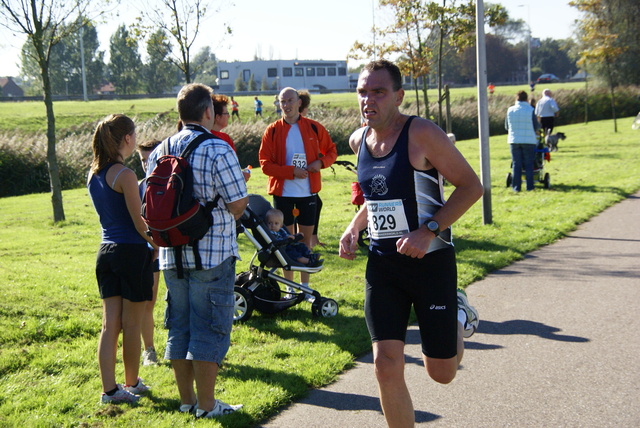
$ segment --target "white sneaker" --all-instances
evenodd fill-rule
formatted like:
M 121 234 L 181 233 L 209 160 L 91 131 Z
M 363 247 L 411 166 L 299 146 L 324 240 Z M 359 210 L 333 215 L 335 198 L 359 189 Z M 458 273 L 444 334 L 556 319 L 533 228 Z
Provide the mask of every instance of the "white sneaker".
M 190 413 L 195 414 L 198 408 L 198 403 L 196 399 L 196 403 L 192 405 L 190 404 L 181 404 L 179 408 L 179 412 L 182 413 Z
M 142 352 L 143 366 L 157 365 L 157 355 L 155 350 L 153 346 L 151 346 L 146 349 Z
M 136 385 L 125 385 L 124 388 L 127 391 L 133 394 L 140 394 L 146 392 L 150 390 L 150 387 L 144 384 L 142 379 L 138 377 L 138 381 Z
M 114 404 L 127 403 L 134 403 L 138 401 L 141 397 L 130 392 L 124 389 L 122 385 L 118 384 L 116 393 L 110 396 L 103 392 L 101 396 L 101 403 L 106 404 L 110 403 Z
M 467 338 L 471 337 L 475 332 L 479 324 L 479 318 L 477 310 L 469 304 L 468 299 L 464 290 L 458 288 L 457 292 L 458 304 L 458 308 L 464 310 L 467 316 L 467 319 L 463 326 L 464 328 L 463 336 Z
M 211 418 L 224 415 L 230 414 L 238 410 L 244 406 L 242 404 L 236 405 L 230 405 L 225 403 L 220 400 L 216 400 L 213 410 L 208 412 L 201 409 L 196 409 L 196 418 Z

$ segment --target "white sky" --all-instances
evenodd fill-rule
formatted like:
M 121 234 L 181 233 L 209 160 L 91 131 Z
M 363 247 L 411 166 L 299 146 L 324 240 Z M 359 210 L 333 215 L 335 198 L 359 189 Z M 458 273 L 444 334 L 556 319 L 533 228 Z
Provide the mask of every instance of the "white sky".
M 377 0 L 321 0 L 317 2 L 294 0 L 236 0 L 233 6 L 221 0 L 214 0 L 216 5 L 226 4 L 221 14 L 207 18 L 205 28 L 194 45 L 193 55 L 208 43 L 219 60 L 251 60 L 257 52 L 264 59 L 307 59 L 344 60 L 355 40 L 367 43 L 372 42 L 371 29 L 373 23 L 380 25 L 388 24 L 389 18 L 377 5 Z M 533 37 L 561 39 L 572 37 L 574 21 L 582 15 L 577 9 L 568 5 L 568 0 L 493 0 L 505 6 L 512 18 L 530 21 Z M 0 76 L 13 76 L 19 73 L 19 50 L 25 39 L 0 27 Z M 109 23 L 97 26 L 102 49 L 108 53 L 110 37 L 120 23 L 130 25 L 139 14 L 140 0 L 121 0 L 117 15 L 110 18 Z M 222 37 L 220 22 L 230 24 L 234 34 Z

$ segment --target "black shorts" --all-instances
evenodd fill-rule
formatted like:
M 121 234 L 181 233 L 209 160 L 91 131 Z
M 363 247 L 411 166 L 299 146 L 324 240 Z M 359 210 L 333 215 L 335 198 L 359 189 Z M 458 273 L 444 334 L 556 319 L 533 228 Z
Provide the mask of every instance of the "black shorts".
M 290 226 L 294 224 L 294 218 L 293 211 L 295 207 L 299 210 L 299 214 L 297 217 L 297 223 L 302 226 L 312 226 L 316 224 L 317 195 L 312 195 L 308 197 L 283 197 L 274 195 L 274 208 L 278 209 L 284 213 L 284 226 Z
M 153 297 L 153 272 L 152 253 L 146 244 L 101 244 L 97 255 L 96 266 L 96 276 L 101 299 L 118 296 L 133 302 L 151 301 Z
M 458 331 L 457 310 L 457 272 L 455 252 L 452 247 L 435 251 L 426 255 L 423 259 L 415 259 L 402 255 L 381 256 L 370 252 L 366 270 L 365 299 L 365 316 L 372 342 L 384 340 L 398 340 L 405 341 L 410 312 L 413 305 L 418 321 L 422 344 L 422 352 L 428 357 L 442 359 L 453 358 L 457 353 L 457 337 Z
M 554 116 L 551 116 L 547 117 L 540 117 L 541 127 L 544 129 L 551 129 L 551 131 L 554 127 Z

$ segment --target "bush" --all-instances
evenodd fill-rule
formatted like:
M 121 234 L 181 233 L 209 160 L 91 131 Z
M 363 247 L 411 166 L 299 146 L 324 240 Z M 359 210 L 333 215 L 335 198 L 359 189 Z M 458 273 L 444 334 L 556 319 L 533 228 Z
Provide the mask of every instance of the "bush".
M 44 133 L 32 134 L 17 131 L 0 135 L 0 197 L 50 191 L 46 158 L 47 145 Z M 57 153 L 63 190 L 85 186 L 87 174 L 92 157 L 91 143 L 95 122 L 59 130 L 58 134 Z M 357 107 L 351 108 L 331 108 L 324 104 L 312 105 L 309 117 L 318 121 L 326 127 L 337 147 L 339 155 L 352 154 L 348 141 L 350 136 L 360 125 L 360 115 Z M 234 140 L 241 166 L 259 166 L 258 153 L 263 132 L 271 119 L 252 119 L 243 123 L 231 122 L 225 130 Z M 455 99 L 451 105 L 452 129 L 458 140 L 477 138 L 478 133 L 476 96 L 463 99 Z M 556 90 L 554 96 L 561 110 L 556 126 L 585 122 L 585 106 L 586 90 Z M 145 121 L 134 118 L 137 124 L 137 137 L 140 142 L 152 138 L 161 140 L 175 133 L 175 118 L 167 112 Z M 489 98 L 490 135 L 505 135 L 504 120 L 508 107 L 514 104 L 515 96 L 495 94 Z M 607 88 L 589 88 L 588 121 L 612 119 L 610 94 Z M 634 117 L 640 110 L 640 86 L 616 88 L 616 117 Z M 145 175 L 135 154 L 124 163 L 134 170 L 141 179 Z M 417 108 L 415 103 L 406 102 L 402 107 L 403 113 L 416 114 Z M 431 103 L 430 110 L 432 116 L 438 112 L 437 103 Z

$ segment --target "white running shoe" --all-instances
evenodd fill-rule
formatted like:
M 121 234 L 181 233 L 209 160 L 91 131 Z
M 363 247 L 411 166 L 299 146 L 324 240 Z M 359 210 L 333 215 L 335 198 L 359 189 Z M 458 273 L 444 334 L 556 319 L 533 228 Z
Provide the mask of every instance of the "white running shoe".
M 465 291 L 461 289 L 457 289 L 458 308 L 463 310 L 466 314 L 466 321 L 463 326 L 464 328 L 463 336 L 467 338 L 471 337 L 477 329 L 479 324 L 479 318 L 477 310 L 469 304 L 467 296 Z
M 198 404 L 196 399 L 196 403 L 192 405 L 190 404 L 181 404 L 179 408 L 179 412 L 182 413 L 190 413 L 195 414 L 198 408 Z
M 122 385 L 118 384 L 116 393 L 110 396 L 103 392 L 101 396 L 101 403 L 105 404 L 112 403 L 110 404 L 130 403 L 134 403 L 138 401 L 141 397 L 130 392 L 124 389 Z
M 155 349 L 151 346 L 146 349 L 142 352 L 143 366 L 157 365 L 157 355 Z
M 125 385 L 124 388 L 127 391 L 133 394 L 140 394 L 146 392 L 150 390 L 150 387 L 144 384 L 142 379 L 138 377 L 138 381 L 136 385 Z
M 208 412 L 201 409 L 196 409 L 196 418 L 211 418 L 224 415 L 230 414 L 238 410 L 244 406 L 242 404 L 236 405 L 230 405 L 223 402 L 217 399 L 213 409 Z

